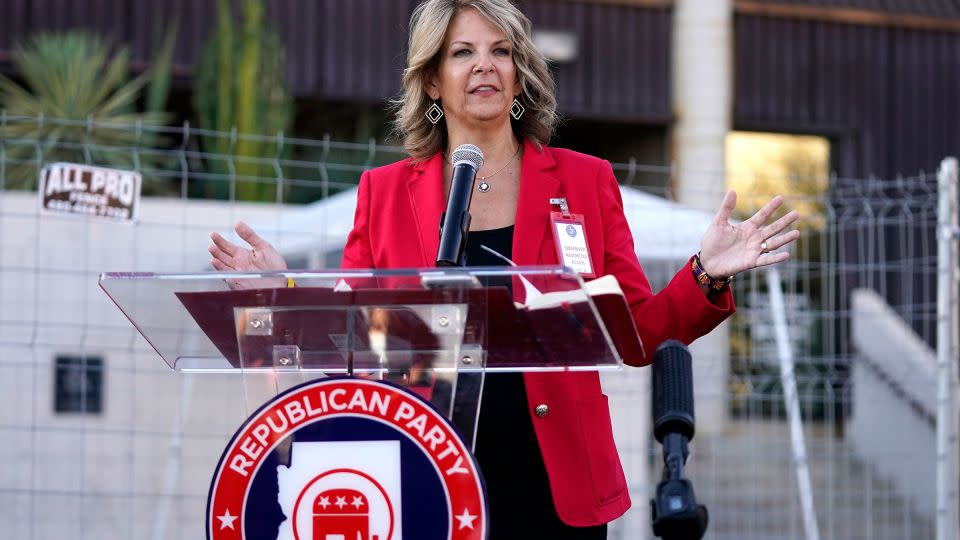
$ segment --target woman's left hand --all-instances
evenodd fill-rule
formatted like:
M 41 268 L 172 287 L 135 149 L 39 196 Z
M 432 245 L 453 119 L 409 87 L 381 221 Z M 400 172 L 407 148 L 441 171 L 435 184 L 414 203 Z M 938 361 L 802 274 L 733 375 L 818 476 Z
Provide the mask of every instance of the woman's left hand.
M 705 272 L 710 276 L 718 279 L 735 275 L 743 271 L 785 261 L 790 257 L 788 252 L 773 252 L 778 249 L 798 239 L 800 235 L 799 230 L 783 231 L 797 220 L 800 214 L 793 210 L 770 224 L 765 224 L 785 200 L 780 196 L 774 197 L 748 220 L 732 225 L 729 220 L 736 205 L 736 191 L 728 191 L 714 219 L 701 240 L 700 262 Z

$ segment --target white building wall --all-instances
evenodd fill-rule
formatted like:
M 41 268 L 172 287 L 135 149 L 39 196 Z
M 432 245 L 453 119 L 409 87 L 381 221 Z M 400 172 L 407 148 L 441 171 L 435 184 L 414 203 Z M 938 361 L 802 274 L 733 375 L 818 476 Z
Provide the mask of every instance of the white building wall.
M 0 192 L 0 442 L 0 499 L 0 536 L 14 538 L 200 538 L 210 476 L 230 436 L 247 416 L 239 377 L 227 375 L 187 375 L 170 371 L 96 284 L 102 271 L 195 272 L 206 268 L 210 230 L 224 232 L 238 218 L 266 224 L 282 221 L 290 210 L 275 205 L 143 199 L 139 223 L 126 224 L 39 213 L 36 195 L 31 193 Z M 57 414 L 53 411 L 54 359 L 58 355 L 86 355 L 102 357 L 105 365 L 102 415 Z M 298 235 L 289 233 L 284 242 Z

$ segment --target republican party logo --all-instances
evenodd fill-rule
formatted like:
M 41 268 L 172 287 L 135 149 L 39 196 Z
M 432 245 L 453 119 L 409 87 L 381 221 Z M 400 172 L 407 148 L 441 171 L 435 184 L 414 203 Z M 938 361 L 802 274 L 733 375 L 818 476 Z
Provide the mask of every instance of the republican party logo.
M 234 436 L 221 458 L 211 485 L 207 507 L 207 538 L 213 540 L 267 539 L 294 540 L 485 540 L 488 528 L 483 488 L 475 461 L 451 425 L 424 400 L 396 386 L 369 380 L 338 378 L 310 382 L 284 392 L 255 412 Z

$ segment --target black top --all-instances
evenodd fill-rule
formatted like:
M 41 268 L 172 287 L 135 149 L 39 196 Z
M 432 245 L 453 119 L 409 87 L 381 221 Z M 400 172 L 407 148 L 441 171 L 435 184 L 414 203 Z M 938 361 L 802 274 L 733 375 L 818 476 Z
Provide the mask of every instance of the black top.
M 559 540 L 606 539 L 606 526 L 582 528 L 571 527 L 561 522 L 556 514 L 542 457 L 530 417 L 522 373 L 492 373 L 485 376 L 475 449 L 475 454 L 486 485 L 490 508 L 491 540 L 526 538 L 547 538 Z M 468 266 L 505 266 L 507 262 L 479 247 L 484 245 L 509 258 L 512 253 L 512 241 L 514 226 L 504 228 L 470 232 L 466 245 Z

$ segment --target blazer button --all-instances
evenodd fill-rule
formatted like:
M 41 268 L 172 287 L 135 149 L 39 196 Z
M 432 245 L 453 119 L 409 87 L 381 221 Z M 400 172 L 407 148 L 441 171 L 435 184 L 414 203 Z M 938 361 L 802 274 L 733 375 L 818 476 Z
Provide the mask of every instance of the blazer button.
M 546 404 L 539 404 L 535 409 L 535 413 L 537 417 L 543 418 L 547 416 L 549 409 Z

